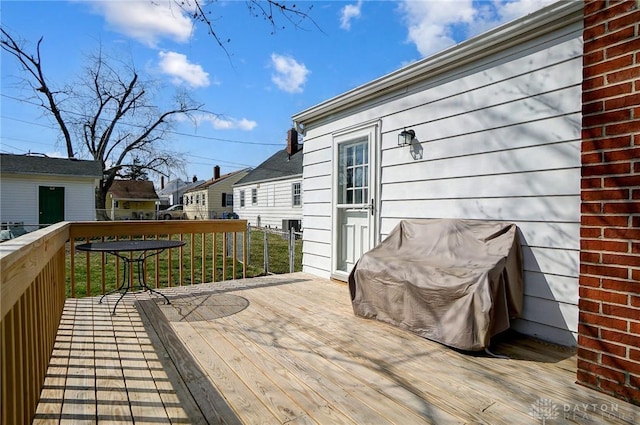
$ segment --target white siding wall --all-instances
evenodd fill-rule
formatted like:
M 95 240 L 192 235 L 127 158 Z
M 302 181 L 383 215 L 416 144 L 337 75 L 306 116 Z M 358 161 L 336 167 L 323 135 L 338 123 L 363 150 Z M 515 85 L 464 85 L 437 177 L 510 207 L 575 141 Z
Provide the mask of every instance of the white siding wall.
M 292 191 L 292 187 L 293 183 L 302 183 L 302 177 L 298 177 L 290 179 L 263 182 L 238 186 L 234 186 L 234 211 L 238 214 L 241 219 L 246 219 L 252 226 L 258 226 L 258 216 L 260 216 L 260 226 L 264 227 L 268 227 L 282 228 L 282 219 L 303 220 L 302 206 L 293 206 Z M 257 204 L 252 205 L 252 189 L 257 189 Z M 244 191 L 245 195 L 245 203 L 244 207 L 240 207 L 240 191 Z M 302 195 L 303 204 L 306 201 L 304 192 Z M 301 190 L 304 190 L 304 185 L 301 184 Z
M 54 176 L 43 178 L 2 174 L 0 186 L 0 218 L 2 222 L 23 222 L 27 224 L 39 224 L 39 199 L 39 186 L 53 186 L 65 188 L 65 221 L 91 221 L 96 219 L 95 208 L 94 181 L 90 179 L 74 179 Z
M 304 271 L 327 277 L 331 274 L 331 185 L 332 133 L 366 121 L 381 120 L 381 138 L 379 142 L 379 233 L 382 240 L 402 218 L 460 218 L 514 221 L 521 230 L 524 258 L 526 294 L 524 316 L 514 327 L 520 331 L 567 345 L 575 345 L 578 309 L 580 166 L 582 53 L 581 24 L 576 24 L 460 69 L 427 81 L 420 87 L 410 87 L 404 92 L 331 122 L 309 127 L 305 140 L 304 163 Z M 404 127 L 416 130 L 417 150 L 397 146 L 397 135 Z

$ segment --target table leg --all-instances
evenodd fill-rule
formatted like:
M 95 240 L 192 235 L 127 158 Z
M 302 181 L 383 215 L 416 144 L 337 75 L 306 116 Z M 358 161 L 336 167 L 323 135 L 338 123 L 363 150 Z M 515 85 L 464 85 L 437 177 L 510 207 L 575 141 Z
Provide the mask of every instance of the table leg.
M 137 267 L 138 277 L 138 282 L 143 290 L 151 292 L 157 294 L 164 298 L 167 304 L 171 304 L 169 299 L 165 295 L 158 291 L 148 286 L 146 282 L 146 277 L 144 271 L 144 259 L 138 261 Z

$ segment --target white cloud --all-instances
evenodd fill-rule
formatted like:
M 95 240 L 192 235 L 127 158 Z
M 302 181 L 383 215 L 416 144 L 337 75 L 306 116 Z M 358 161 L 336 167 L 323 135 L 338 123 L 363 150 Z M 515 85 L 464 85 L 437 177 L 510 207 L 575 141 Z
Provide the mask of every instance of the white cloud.
M 361 15 L 362 0 L 359 0 L 356 4 L 352 4 L 346 5 L 341 9 L 340 27 L 345 30 L 350 30 L 351 26 L 351 22 L 352 20 L 360 17 Z
M 174 84 L 179 85 L 185 83 L 193 88 L 202 87 L 206 87 L 210 85 L 209 75 L 200 65 L 191 63 L 187 59 L 186 55 L 174 52 L 167 52 L 161 51 L 159 54 L 159 66 L 162 73 L 169 75 L 173 78 Z
M 257 122 L 244 118 L 238 119 L 212 114 L 204 114 L 196 117 L 197 124 L 200 124 L 204 122 L 208 122 L 217 130 L 230 130 L 237 129 L 247 131 L 251 131 L 257 126 Z
M 293 58 L 288 56 L 272 53 L 271 58 L 271 65 L 275 71 L 273 73 L 271 78 L 273 83 L 282 90 L 291 93 L 301 93 L 306 82 L 309 71 L 304 64 L 299 63 Z
M 144 0 L 112 1 L 92 1 L 95 12 L 104 16 L 109 25 L 116 31 L 133 38 L 151 47 L 156 47 L 159 39 L 166 38 L 179 42 L 185 42 L 189 40 L 193 31 L 193 20 L 172 0 Z
M 403 0 L 400 9 L 408 26 L 408 40 L 415 44 L 420 54 L 424 57 L 449 47 L 483 31 L 537 10 L 557 0 L 495 0 L 480 2 L 474 2 L 470 0 L 450 0 L 428 1 Z

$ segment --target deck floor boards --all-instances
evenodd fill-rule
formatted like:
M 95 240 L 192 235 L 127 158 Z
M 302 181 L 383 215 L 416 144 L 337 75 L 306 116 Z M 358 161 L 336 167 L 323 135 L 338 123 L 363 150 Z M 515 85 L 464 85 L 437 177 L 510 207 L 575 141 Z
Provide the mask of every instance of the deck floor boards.
M 495 342 L 492 351 L 509 356 L 510 360 L 457 351 L 383 323 L 353 316 L 347 286 L 303 273 L 164 289 L 172 304 L 144 293 L 128 295 L 118 306 L 117 315 L 111 315 L 115 295 L 99 305 L 96 298 L 67 300 L 34 423 L 41 424 L 235 424 L 534 424 L 541 423 L 598 424 L 634 424 L 640 422 L 640 408 L 575 384 L 576 359 L 574 350 L 514 334 Z

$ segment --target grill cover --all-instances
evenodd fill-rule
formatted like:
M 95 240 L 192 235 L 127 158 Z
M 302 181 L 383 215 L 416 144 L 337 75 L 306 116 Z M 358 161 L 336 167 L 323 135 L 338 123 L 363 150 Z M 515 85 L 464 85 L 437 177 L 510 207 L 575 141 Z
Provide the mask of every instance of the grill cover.
M 383 242 L 362 256 L 349 275 L 349 286 L 354 313 L 358 316 L 380 320 L 411 331 L 421 336 L 461 350 L 476 351 L 488 348 L 491 337 L 510 328 L 510 320 L 520 315 L 523 303 L 523 286 L 522 255 L 515 224 L 491 221 L 438 219 L 402 220 Z

